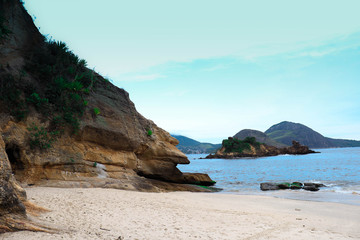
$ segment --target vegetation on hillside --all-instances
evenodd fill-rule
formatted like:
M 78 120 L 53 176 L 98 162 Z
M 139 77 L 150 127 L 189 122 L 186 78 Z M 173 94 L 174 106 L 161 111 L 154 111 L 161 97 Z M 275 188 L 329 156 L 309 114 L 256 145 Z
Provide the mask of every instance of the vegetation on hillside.
M 243 140 L 235 139 L 237 138 L 231 138 L 230 136 L 230 138 L 223 140 L 222 145 L 225 149 L 226 154 L 227 153 L 234 152 L 241 153 L 245 150 L 250 150 L 252 146 L 258 149 L 259 148 L 260 148 L 261 143 L 257 142 L 255 137 L 247 137 Z
M 0 99 L 8 112 L 20 121 L 26 118 L 29 112 L 33 109 L 40 113 L 44 122 L 49 122 L 48 127 L 40 126 L 32 126 L 28 129 L 42 129 L 31 137 L 30 144 L 33 148 L 37 147 L 41 149 L 49 148 L 54 141 L 56 136 L 60 136 L 66 129 L 70 129 L 72 133 L 77 133 L 80 125 L 80 119 L 83 115 L 88 104 L 87 98 L 91 92 L 96 91 L 98 84 L 110 84 L 96 75 L 95 72 L 86 68 L 86 61 L 80 58 L 69 50 L 65 43 L 58 41 L 49 40 L 44 42 L 43 46 L 36 48 L 26 55 L 25 64 L 24 68 L 18 76 L 14 76 L 10 74 L 3 74 L 0 80 Z M 95 115 L 101 114 L 99 108 L 94 108 Z M 27 81 L 29 78 L 37 80 L 35 81 Z M 36 140 L 37 137 L 41 137 L 41 141 Z M 49 139 L 48 144 L 43 142 Z
M 267 135 L 276 141 L 284 139 L 285 138 L 290 140 L 288 141 L 291 141 L 296 138 L 296 136 L 294 132 L 290 130 L 275 130 L 277 131 L 269 132 Z
M 0 40 L 6 38 L 8 35 L 12 33 L 8 28 L 5 23 L 6 21 L 5 19 L 1 14 L 0 12 Z

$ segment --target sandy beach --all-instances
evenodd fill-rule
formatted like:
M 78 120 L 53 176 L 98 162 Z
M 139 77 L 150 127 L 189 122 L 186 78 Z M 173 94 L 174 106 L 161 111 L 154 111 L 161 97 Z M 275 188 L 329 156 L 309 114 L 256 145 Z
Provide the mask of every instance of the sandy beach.
M 54 233 L 34 232 L 22 232 L 1 234 L 0 239 L 37 239 L 133 239 L 318 239 L 360 239 L 360 206 L 332 203 L 293 200 L 262 196 L 252 196 L 221 194 L 181 192 L 159 193 L 150 193 L 127 191 L 111 189 L 75 189 L 35 187 L 26 189 L 30 201 L 52 211 L 36 216 L 29 217 L 39 223 L 56 229 Z

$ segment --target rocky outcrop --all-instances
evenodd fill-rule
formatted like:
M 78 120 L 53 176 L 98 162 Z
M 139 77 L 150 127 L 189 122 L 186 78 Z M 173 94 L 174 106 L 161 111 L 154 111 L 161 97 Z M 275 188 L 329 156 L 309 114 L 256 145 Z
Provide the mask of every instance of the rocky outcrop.
M 286 154 L 299 155 L 305 154 L 316 153 L 315 151 L 311 150 L 306 146 L 304 146 L 297 142 L 293 140 L 292 146 L 283 148 L 277 148 L 273 146 L 269 146 L 265 144 L 259 144 L 261 143 L 253 144 L 249 143 L 238 140 L 235 140 L 231 137 L 229 137 L 228 140 L 224 140 L 227 142 L 234 142 L 236 145 L 238 141 L 242 144 L 246 144 L 246 148 L 241 149 L 240 151 L 236 151 L 236 147 L 232 149 L 227 148 L 223 140 L 223 147 L 214 154 L 211 154 L 205 157 L 208 159 L 217 158 L 227 159 L 231 159 L 247 157 L 257 157 L 274 156 Z
M 276 183 L 266 182 L 260 184 L 260 189 L 263 191 L 275 190 L 286 189 L 298 190 L 301 189 L 309 191 L 319 191 L 320 189 L 320 187 L 327 187 L 323 184 L 315 183 L 304 183 L 296 182 L 288 183 L 290 182 Z
M 26 194 L 16 181 L 24 185 L 35 185 L 65 187 L 99 187 L 146 191 L 170 191 L 174 190 L 203 191 L 208 190 L 190 184 L 200 183 L 211 185 L 215 183 L 205 174 L 184 174 L 177 168 L 177 164 L 189 164 L 189 159 L 175 147 L 179 142 L 165 131 L 137 112 L 126 91 L 118 88 L 93 71 L 86 68 L 86 63 L 68 50 L 65 44 L 58 42 L 46 42 L 33 23 L 20 1 L 8 0 L 0 0 L 1 20 L 0 25 L 8 30 L 6 35 L 0 34 L 0 214 L 0 231 L 17 229 L 6 223 L 6 214 L 14 214 L 25 218 L 25 209 L 22 203 L 26 198 Z
M 40 231 L 47 231 L 48 229 L 32 224 L 27 218 L 26 213 L 26 209 L 24 204 L 27 200 L 26 192 L 24 190 L 16 181 L 12 172 L 10 164 L 5 148 L 5 144 L 0 134 L 0 233 L 11 231 L 23 230 Z
M 25 207 L 21 201 L 26 199 L 26 195 L 22 188 L 18 186 L 12 174 L 10 165 L 5 150 L 5 144 L 0 135 L 0 225 L 0 232 L 7 230 L 11 230 L 12 226 L 8 226 L 6 219 L 9 216 L 19 215 L 21 217 L 25 217 Z

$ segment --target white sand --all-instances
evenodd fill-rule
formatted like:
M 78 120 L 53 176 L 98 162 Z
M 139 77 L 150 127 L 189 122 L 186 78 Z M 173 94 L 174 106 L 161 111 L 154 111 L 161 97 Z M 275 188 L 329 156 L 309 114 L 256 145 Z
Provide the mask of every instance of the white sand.
M 53 211 L 31 218 L 45 224 L 58 228 L 58 232 L 54 234 L 27 231 L 0 235 L 0 239 L 37 239 L 127 239 L 222 239 L 306 239 L 326 240 L 333 239 L 360 239 L 360 206 L 331 203 L 278 199 L 272 197 L 180 192 L 164 193 L 149 193 L 135 192 L 111 189 L 77 189 L 43 188 L 37 187 L 26 189 L 29 200 Z

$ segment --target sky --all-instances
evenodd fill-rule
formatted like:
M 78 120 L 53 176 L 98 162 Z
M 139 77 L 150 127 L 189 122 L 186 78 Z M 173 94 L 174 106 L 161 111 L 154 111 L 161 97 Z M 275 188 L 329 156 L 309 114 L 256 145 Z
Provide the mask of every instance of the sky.
M 360 140 L 360 13 L 360 0 L 307 1 L 268 0 L 228 0 L 214 1 L 173 0 L 132 1 L 110 0 L 101 1 L 91 0 L 25 0 L 25 6 L 41 33 L 49 38 L 64 41 L 74 53 L 87 61 L 89 67 L 109 78 L 115 85 L 128 91 L 131 99 L 140 113 L 170 133 L 184 135 L 203 142 L 217 143 L 243 129 L 253 129 L 264 131 L 283 120 L 301 123 L 328 137 Z

